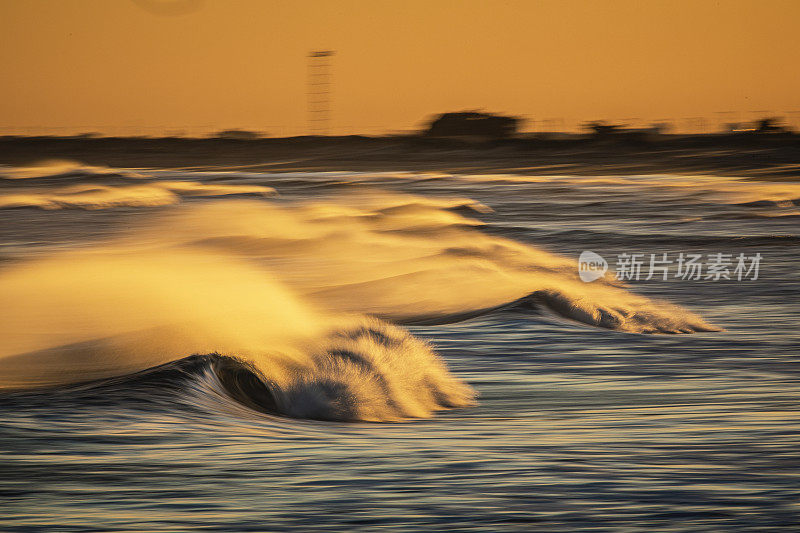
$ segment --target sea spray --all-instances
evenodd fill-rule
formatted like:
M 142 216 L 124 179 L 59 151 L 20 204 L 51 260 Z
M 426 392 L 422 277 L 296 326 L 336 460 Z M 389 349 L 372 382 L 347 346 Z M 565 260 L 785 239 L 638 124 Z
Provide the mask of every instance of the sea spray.
M 717 329 L 685 309 L 633 293 L 609 275 L 589 285 L 580 280 L 574 260 L 482 231 L 480 221 L 465 215 L 485 211 L 487 207 L 466 198 L 426 198 L 410 195 L 374 191 L 364 194 L 349 194 L 319 201 L 283 205 L 248 201 L 217 202 L 207 206 L 187 206 L 137 234 L 135 241 L 147 233 L 149 245 L 157 249 L 194 248 L 235 256 L 264 267 L 300 294 L 332 311 L 368 314 L 405 324 L 436 324 L 462 320 L 502 308 L 546 308 L 562 317 L 595 326 L 635 333 L 684 333 Z
M 503 309 L 537 313 L 544 309 L 578 322 L 633 333 L 686 333 L 716 329 L 687 310 L 635 294 L 610 278 L 587 284 L 580 281 L 573 261 L 537 248 L 480 231 L 481 222 L 464 214 L 487 209 L 468 199 L 423 197 L 373 191 L 311 202 L 275 203 L 238 200 L 184 206 L 133 229 L 111 241 L 35 260 L 11 263 L 0 272 L 0 290 L 4 304 L 0 310 L 0 386 L 7 388 L 50 386 L 108 379 L 203 354 L 236 361 L 253 371 L 242 381 L 212 365 L 222 390 L 242 404 L 288 416 L 341 420 L 390 420 L 428 416 L 437 409 L 470 405 L 475 394 L 451 375 L 429 345 L 387 321 L 403 324 L 436 324 L 457 321 Z

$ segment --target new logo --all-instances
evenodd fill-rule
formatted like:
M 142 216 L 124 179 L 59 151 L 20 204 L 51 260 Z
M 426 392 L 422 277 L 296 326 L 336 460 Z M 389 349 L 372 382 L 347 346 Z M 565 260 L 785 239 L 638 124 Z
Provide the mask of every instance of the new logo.
M 584 251 L 579 255 L 578 266 L 579 276 L 581 280 L 588 283 L 596 280 L 602 277 L 608 269 L 608 265 L 605 259 L 598 254 L 591 251 Z

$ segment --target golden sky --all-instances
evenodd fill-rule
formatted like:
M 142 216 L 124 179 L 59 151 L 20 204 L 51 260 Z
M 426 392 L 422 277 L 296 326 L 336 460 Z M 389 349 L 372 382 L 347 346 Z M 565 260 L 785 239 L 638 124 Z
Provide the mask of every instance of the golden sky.
M 115 133 L 201 132 L 235 127 L 268 131 L 276 136 L 306 132 L 306 55 L 313 49 L 333 49 L 333 133 L 384 132 L 413 128 L 433 113 L 474 108 L 518 114 L 534 120 L 561 119 L 567 127 L 588 119 L 674 119 L 683 124 L 688 117 L 706 117 L 710 128 L 729 116 L 714 113 L 735 110 L 730 117 L 749 118 L 756 112 L 800 111 L 800 0 L 618 0 L 598 1 L 542 0 L 499 1 L 447 0 L 288 0 L 0 0 L 0 133 L 12 130 L 65 132 L 100 131 Z

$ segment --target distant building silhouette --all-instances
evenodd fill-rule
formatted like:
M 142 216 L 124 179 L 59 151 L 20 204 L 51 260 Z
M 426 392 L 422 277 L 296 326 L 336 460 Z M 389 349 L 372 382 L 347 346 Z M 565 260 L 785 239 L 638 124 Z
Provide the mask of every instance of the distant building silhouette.
M 520 118 L 470 111 L 441 114 L 429 124 L 425 134 L 434 137 L 475 137 L 495 139 L 507 138 L 515 135 L 521 122 Z

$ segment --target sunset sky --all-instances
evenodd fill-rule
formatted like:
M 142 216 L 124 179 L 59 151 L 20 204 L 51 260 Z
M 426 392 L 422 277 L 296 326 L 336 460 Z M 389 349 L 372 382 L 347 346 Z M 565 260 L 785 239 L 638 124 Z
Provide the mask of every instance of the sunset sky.
M 682 125 L 690 117 L 707 117 L 709 129 L 721 120 L 746 119 L 766 110 L 778 115 L 800 110 L 800 2 L 792 0 L 538 1 L 405 0 L 401 1 L 143 0 L 0 0 L 0 133 L 64 133 L 90 131 L 126 134 L 176 132 L 196 133 L 234 127 L 267 131 L 275 136 L 306 133 L 306 55 L 313 49 L 333 49 L 333 133 L 376 133 L 413 129 L 434 112 L 476 109 L 517 114 L 533 120 L 561 119 L 567 127 L 589 119 L 674 119 Z M 800 113 L 793 114 L 792 123 L 800 124 Z

